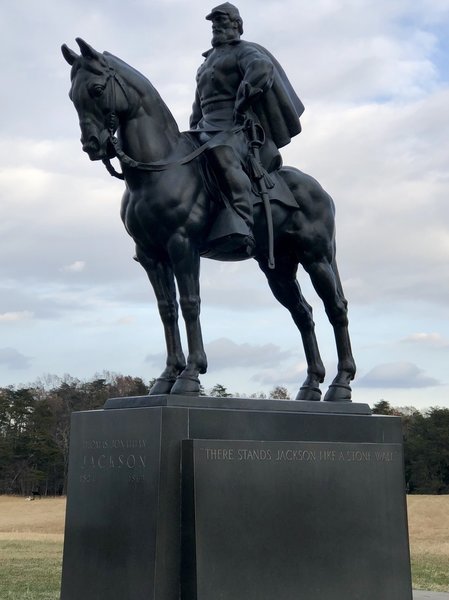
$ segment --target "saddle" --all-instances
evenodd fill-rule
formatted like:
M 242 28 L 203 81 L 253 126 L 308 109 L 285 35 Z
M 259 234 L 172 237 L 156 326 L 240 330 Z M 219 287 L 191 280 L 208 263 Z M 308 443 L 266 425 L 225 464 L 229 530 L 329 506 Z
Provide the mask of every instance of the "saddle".
M 208 166 L 207 162 L 204 158 L 201 162 L 201 174 L 207 190 L 215 205 L 214 216 L 208 236 L 200 250 L 201 256 L 212 259 L 223 261 L 234 261 L 245 260 L 254 256 L 254 240 L 248 236 L 248 226 L 238 214 L 221 191 L 212 172 Z M 253 213 L 256 213 L 256 207 L 264 202 L 258 181 L 262 176 L 264 180 L 264 188 L 268 196 L 270 203 L 278 203 L 290 209 L 298 209 L 298 203 L 282 176 L 282 167 L 268 173 L 261 165 L 255 166 L 249 158 L 244 168 L 252 183 L 252 191 L 250 200 L 253 207 Z
M 202 256 L 222 261 L 232 261 L 245 260 L 254 256 L 255 244 L 246 224 L 229 203 L 220 190 L 213 175 L 208 166 L 203 153 L 209 146 L 209 142 L 201 145 L 197 137 L 188 131 L 183 133 L 193 149 L 186 157 L 169 162 L 159 161 L 147 163 L 134 160 L 121 149 L 119 141 L 111 130 L 109 140 L 117 157 L 123 165 L 149 172 L 160 172 L 172 167 L 186 164 L 198 158 L 200 166 L 199 170 L 206 190 L 211 198 L 215 198 L 216 202 L 212 214 L 212 225 L 200 251 Z M 268 234 L 268 263 L 270 268 L 274 268 L 273 239 L 273 227 L 270 208 L 271 202 L 277 202 L 291 209 L 297 209 L 299 205 L 282 176 L 282 159 L 276 148 L 274 153 L 269 150 L 268 172 L 261 163 L 248 150 L 247 165 L 243 167 L 252 182 L 252 197 L 253 209 L 260 203 L 264 202 Z M 257 157 L 265 141 L 265 134 L 260 126 L 252 127 L 254 135 L 249 141 L 249 147 L 256 148 Z M 124 174 L 116 171 L 108 157 L 102 160 L 110 175 L 124 181 Z M 223 132 L 217 135 L 226 135 L 231 132 Z M 261 187 L 261 179 L 265 184 Z M 262 132 L 262 138 L 258 133 Z

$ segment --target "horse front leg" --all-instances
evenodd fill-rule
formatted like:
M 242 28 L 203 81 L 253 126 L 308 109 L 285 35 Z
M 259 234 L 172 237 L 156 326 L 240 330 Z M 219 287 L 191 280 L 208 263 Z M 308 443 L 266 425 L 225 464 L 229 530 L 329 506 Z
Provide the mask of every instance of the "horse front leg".
M 146 272 L 154 290 L 157 301 L 159 313 L 163 324 L 167 351 L 166 368 L 156 380 L 149 392 L 150 395 L 169 394 L 179 374 L 184 370 L 186 363 L 182 349 L 178 324 L 178 305 L 176 299 L 176 289 L 173 271 L 169 263 L 150 258 L 140 249 L 136 247 L 136 259 L 142 265 Z
M 352 352 L 348 327 L 347 302 L 344 296 L 335 258 L 330 261 L 324 259 L 303 265 L 310 277 L 316 291 L 323 301 L 326 313 L 333 328 L 337 351 L 338 361 L 338 370 L 336 376 L 330 385 L 324 399 L 326 401 L 346 402 L 351 401 L 351 388 L 349 384 L 354 378 L 356 371 L 356 367 Z
M 307 401 L 319 401 L 321 397 L 320 383 L 324 380 L 325 370 L 321 359 L 315 332 L 312 309 L 303 296 L 296 277 L 297 267 L 297 262 L 277 256 L 275 269 L 269 269 L 263 260 L 259 262 L 259 266 L 266 276 L 271 290 L 278 301 L 288 309 L 301 335 L 307 363 L 307 377 L 296 396 L 296 400 Z
M 187 238 L 176 235 L 171 241 L 168 248 L 178 287 L 180 305 L 186 327 L 188 350 L 187 364 L 184 370 L 179 374 L 171 392 L 173 394 L 197 396 L 200 391 L 199 374 L 204 374 L 207 370 L 207 360 L 203 343 L 200 320 L 200 289 L 199 284 L 200 256 L 198 251 Z

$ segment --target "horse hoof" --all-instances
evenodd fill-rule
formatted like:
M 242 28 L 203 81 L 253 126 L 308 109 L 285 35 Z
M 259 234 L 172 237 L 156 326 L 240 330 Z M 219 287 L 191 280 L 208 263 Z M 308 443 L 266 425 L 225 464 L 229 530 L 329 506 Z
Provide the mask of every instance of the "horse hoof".
M 304 386 L 300 388 L 300 389 L 295 399 L 297 401 L 321 401 L 321 391 L 319 388 L 315 387 Z
M 351 402 L 351 387 L 346 384 L 331 384 L 326 394 L 325 393 L 324 401 L 329 402 Z
M 171 394 L 179 395 L 183 395 L 198 396 L 200 391 L 200 383 L 199 379 L 195 377 L 184 376 L 180 375 L 176 380 L 171 390 Z
M 149 395 L 158 395 L 169 394 L 176 380 L 175 378 L 157 378 L 155 382 L 149 391 Z

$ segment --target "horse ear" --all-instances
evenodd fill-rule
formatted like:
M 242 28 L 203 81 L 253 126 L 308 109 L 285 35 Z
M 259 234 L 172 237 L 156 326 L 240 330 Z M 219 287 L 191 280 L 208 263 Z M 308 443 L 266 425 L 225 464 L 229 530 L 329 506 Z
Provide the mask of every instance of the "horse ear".
M 84 58 L 99 59 L 99 54 L 95 49 L 82 39 L 80 38 L 76 38 L 76 41 L 80 47 L 81 53 Z
M 64 57 L 68 64 L 73 65 L 75 61 L 79 56 L 65 44 L 61 45 L 61 50 Z

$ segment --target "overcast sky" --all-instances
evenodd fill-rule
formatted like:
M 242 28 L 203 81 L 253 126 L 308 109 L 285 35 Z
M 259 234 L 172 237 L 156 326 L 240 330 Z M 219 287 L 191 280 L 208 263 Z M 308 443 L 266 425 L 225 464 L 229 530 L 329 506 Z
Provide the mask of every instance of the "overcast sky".
M 338 261 L 349 306 L 353 348 L 358 368 L 353 399 L 371 404 L 383 398 L 396 406 L 449 406 L 449 60 L 448 56 L 449 0 L 284 0 L 241 0 L 238 4 L 244 23 L 244 38 L 262 44 L 277 56 L 305 105 L 302 133 L 283 151 L 284 161 L 315 176 L 336 201 Z M 15 0 L 4 3 L 0 17 L 2 79 L 0 145 L 1 242 L 0 263 L 0 385 L 25 384 L 47 373 L 88 378 L 105 369 L 148 379 L 159 374 L 164 365 L 164 340 L 152 292 L 142 268 L 132 260 L 133 244 L 120 223 L 119 208 L 123 184 L 109 176 L 101 163 L 92 163 L 81 150 L 77 115 L 68 97 L 69 69 L 60 52 L 62 42 L 77 50 L 75 39 L 79 35 L 99 50 L 109 50 L 145 74 L 158 89 L 183 130 L 187 128 L 194 91 L 195 73 L 210 42 L 210 23 L 203 18 L 215 4 L 194 0 L 112 0 L 101 2 L 93 0 Z M 240 394 L 269 390 L 275 385 L 285 385 L 294 395 L 305 376 L 304 355 L 299 335 L 285 310 L 274 301 L 255 262 L 227 264 L 202 261 L 202 326 L 211 367 L 202 381 L 206 388 L 218 382 Z M 299 273 L 304 294 L 314 308 L 318 339 L 328 372 L 326 384 L 335 376 L 336 358 L 332 330 L 305 273 Z

